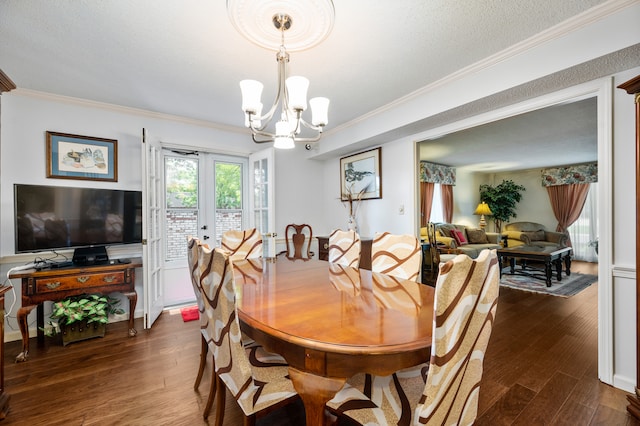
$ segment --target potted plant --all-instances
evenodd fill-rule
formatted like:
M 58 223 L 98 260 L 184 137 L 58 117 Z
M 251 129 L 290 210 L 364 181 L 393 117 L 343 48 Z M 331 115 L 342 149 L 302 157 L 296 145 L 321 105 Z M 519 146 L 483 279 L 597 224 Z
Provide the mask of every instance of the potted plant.
M 95 294 L 86 295 L 72 296 L 53 304 L 48 327 L 45 328 L 45 334 L 51 336 L 61 333 L 64 346 L 70 343 L 95 337 L 104 337 L 109 314 L 117 314 L 124 311 L 116 307 L 119 302 L 118 299 L 103 295 Z
M 483 184 L 479 186 L 480 195 L 480 199 L 488 204 L 492 214 L 491 216 L 495 224 L 496 230 L 499 234 L 501 231 L 502 222 L 509 222 L 510 219 L 517 217 L 515 208 L 517 204 L 522 198 L 521 192 L 527 190 L 524 186 L 516 184 L 511 180 L 504 180 L 499 185 L 495 186 L 487 184 Z

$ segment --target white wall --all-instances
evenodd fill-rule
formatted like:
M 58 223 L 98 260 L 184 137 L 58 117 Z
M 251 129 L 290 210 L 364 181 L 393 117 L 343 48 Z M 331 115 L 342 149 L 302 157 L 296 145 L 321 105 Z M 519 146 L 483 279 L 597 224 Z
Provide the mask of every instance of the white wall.
M 382 199 L 362 200 L 356 215 L 359 234 L 364 237 L 373 237 L 376 232 L 389 232 L 397 234 L 412 234 L 417 235 L 416 214 L 416 167 L 414 163 L 414 143 L 409 139 L 381 144 Z M 324 161 L 324 194 L 325 206 L 324 211 L 325 223 L 324 234 L 328 235 L 333 229 L 347 229 L 348 211 L 340 200 L 340 158 Z M 401 207 L 405 213 L 400 213 Z M 357 151 L 346 155 L 356 154 Z

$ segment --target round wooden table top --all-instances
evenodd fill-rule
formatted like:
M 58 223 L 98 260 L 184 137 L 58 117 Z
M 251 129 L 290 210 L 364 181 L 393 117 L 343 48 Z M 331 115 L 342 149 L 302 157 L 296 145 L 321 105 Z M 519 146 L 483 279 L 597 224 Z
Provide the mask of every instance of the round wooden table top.
M 361 269 L 356 269 L 317 260 L 289 260 L 280 255 L 276 260 L 256 259 L 233 262 L 240 320 L 250 327 L 293 344 L 332 353 L 367 354 L 405 352 L 431 346 L 433 316 L 434 288 L 422 284 Z

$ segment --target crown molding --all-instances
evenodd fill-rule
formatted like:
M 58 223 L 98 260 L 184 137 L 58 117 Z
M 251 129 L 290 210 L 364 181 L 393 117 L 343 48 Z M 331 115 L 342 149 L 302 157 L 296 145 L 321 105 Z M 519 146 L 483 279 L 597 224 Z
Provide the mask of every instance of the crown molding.
M 212 122 L 205 120 L 200 120 L 186 117 L 118 105 L 79 98 L 71 97 L 28 89 L 18 88 L 11 94 L 21 96 L 34 98 L 91 108 L 96 108 L 131 115 L 135 115 L 167 121 L 171 121 L 189 125 L 215 129 L 221 131 L 240 134 L 244 133 L 244 129 L 236 127 Z
M 623 9 L 637 5 L 637 0 L 610 0 L 564 21 L 512 46 L 473 64 L 452 73 L 443 78 L 412 92 L 389 103 L 373 110 L 337 127 L 332 128 L 330 132 L 325 132 L 325 136 L 336 133 L 370 119 L 384 112 L 391 110 L 444 86 L 449 85 L 464 78 L 482 71 L 523 53 L 529 50 L 565 36 L 579 29 L 586 27 Z
M 16 86 L 14 82 L 0 69 L 0 94 L 4 92 L 8 92 L 14 89 L 16 89 Z

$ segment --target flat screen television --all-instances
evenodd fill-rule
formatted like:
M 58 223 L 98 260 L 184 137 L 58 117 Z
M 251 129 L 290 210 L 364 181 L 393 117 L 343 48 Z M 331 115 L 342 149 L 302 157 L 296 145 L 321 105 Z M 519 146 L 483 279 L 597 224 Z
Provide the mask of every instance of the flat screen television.
M 53 251 L 61 249 L 122 244 L 140 243 L 142 239 L 142 193 L 138 191 L 16 184 L 14 184 L 15 249 L 16 253 L 47 251 Z

